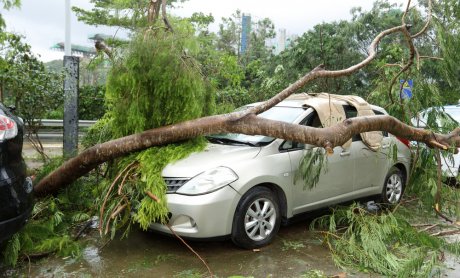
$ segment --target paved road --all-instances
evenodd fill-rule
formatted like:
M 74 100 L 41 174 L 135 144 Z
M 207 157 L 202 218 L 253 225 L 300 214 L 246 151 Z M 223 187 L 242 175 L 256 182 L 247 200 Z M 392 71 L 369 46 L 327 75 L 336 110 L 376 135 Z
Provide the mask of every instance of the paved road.
M 29 169 L 36 169 L 42 166 L 43 162 L 39 153 L 35 149 L 31 143 L 25 138 L 23 148 L 23 156 Z M 42 140 L 42 144 L 45 150 L 45 154 L 49 157 L 54 157 L 62 155 L 62 146 L 63 148 L 62 138 L 56 138 Z

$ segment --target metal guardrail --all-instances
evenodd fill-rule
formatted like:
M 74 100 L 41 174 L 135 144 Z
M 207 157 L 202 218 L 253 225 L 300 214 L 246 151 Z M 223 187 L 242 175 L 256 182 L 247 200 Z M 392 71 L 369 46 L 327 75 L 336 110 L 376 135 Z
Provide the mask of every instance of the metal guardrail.
M 50 140 L 58 142 L 62 142 L 63 134 L 63 120 L 47 119 L 41 119 L 41 127 L 38 133 L 38 137 L 42 140 Z M 94 125 L 97 121 L 89 120 L 79 120 L 79 128 L 86 128 Z M 85 132 L 84 130 L 79 132 L 78 136 L 82 138 Z M 27 124 L 26 127 L 27 130 Z
M 41 121 L 41 125 L 44 127 L 63 127 L 63 120 L 47 119 L 42 119 Z M 79 127 L 89 127 L 96 123 L 96 121 L 90 120 L 79 120 Z

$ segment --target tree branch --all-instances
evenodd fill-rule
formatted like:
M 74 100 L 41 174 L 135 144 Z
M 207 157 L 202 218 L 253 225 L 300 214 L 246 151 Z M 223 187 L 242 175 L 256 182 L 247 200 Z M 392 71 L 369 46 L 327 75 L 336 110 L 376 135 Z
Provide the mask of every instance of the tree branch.
M 384 37 L 397 33 L 402 33 L 410 50 L 410 59 L 398 75 L 393 78 L 392 85 L 396 82 L 397 78 L 413 64 L 415 49 L 412 37 L 409 32 L 409 25 L 404 24 L 383 31 L 376 36 L 369 46 L 368 56 L 360 62 L 345 69 L 332 71 L 326 70 L 322 65 L 318 66 L 298 80 L 273 97 L 259 105 L 253 107 L 244 111 L 221 115 L 200 118 L 172 125 L 149 130 L 93 146 L 87 149 L 77 156 L 67 161 L 59 168 L 40 181 L 35 188 L 37 195 L 42 195 L 55 192 L 60 188 L 71 183 L 81 176 L 89 172 L 103 162 L 154 146 L 158 146 L 181 141 L 204 135 L 229 132 L 253 135 L 264 135 L 324 147 L 330 154 L 335 146 L 341 146 L 355 134 L 371 131 L 385 131 L 407 139 L 426 143 L 429 147 L 445 149 L 453 145 L 460 147 L 460 127 L 448 134 L 437 134 L 430 131 L 411 127 L 390 116 L 377 116 L 348 119 L 337 125 L 326 128 L 316 128 L 270 120 L 258 117 L 257 115 L 271 108 L 313 80 L 320 78 L 338 77 L 350 75 L 365 67 L 376 57 L 378 44 Z M 160 0 L 151 0 L 151 4 L 157 4 Z
M 249 114 L 259 114 L 271 108 L 286 98 L 300 89 L 308 83 L 319 78 L 338 77 L 351 75 L 369 64 L 377 56 L 377 47 L 380 41 L 385 37 L 392 34 L 400 32 L 408 36 L 408 41 L 412 42 L 410 35 L 407 30 L 407 25 L 403 25 L 395 27 L 383 31 L 377 35 L 371 43 L 368 49 L 369 55 L 362 61 L 345 69 L 333 71 L 325 70 L 323 65 L 318 66 L 282 91 L 270 99 L 259 105 L 238 114 L 234 116 L 243 117 Z M 411 42 L 411 47 L 414 47 Z
M 424 26 L 419 32 L 414 35 L 411 36 L 412 39 L 414 39 L 420 36 L 426 32 L 431 22 L 432 14 L 432 0 L 429 0 L 428 3 L 428 13 L 426 22 Z
M 166 0 L 162 0 L 162 17 L 165 24 L 169 31 L 173 32 L 173 29 L 167 17 L 166 8 Z
M 36 195 L 42 195 L 55 192 L 61 187 L 71 183 L 81 176 L 87 173 L 103 162 L 154 146 L 159 146 L 189 139 L 203 135 L 230 132 L 235 133 L 242 133 L 250 135 L 264 135 L 323 147 L 330 153 L 335 146 L 341 146 L 355 134 L 370 131 L 386 131 L 396 136 L 426 143 L 429 147 L 447 149 L 452 145 L 460 147 L 460 127 L 446 135 L 434 133 L 428 130 L 413 128 L 390 116 L 374 116 L 353 118 L 328 128 L 316 128 L 265 119 L 252 114 L 239 119 L 235 120 L 235 113 L 207 117 L 149 130 L 96 145 L 87 149 L 77 156 L 67 161 L 58 169 L 48 175 L 35 186 Z

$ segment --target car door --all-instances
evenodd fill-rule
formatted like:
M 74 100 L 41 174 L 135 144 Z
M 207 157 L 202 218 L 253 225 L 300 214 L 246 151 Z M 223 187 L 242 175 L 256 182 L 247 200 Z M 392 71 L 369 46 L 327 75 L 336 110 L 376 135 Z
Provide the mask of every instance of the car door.
M 391 144 L 391 138 L 389 137 L 387 132 L 383 132 L 383 137 L 380 150 L 375 151 L 371 150 L 364 144 L 360 135 L 358 134 L 352 137 L 351 153 L 353 153 L 355 178 L 354 183 L 354 190 L 357 197 L 369 195 L 365 193 L 372 190 L 376 187 L 382 187 L 384 179 L 388 171 L 391 159 L 391 151 L 393 147 Z M 351 106 L 344 106 L 347 119 L 350 118 L 356 117 L 357 113 L 356 108 Z M 378 111 L 373 111 L 377 114 L 383 114 Z
M 326 156 L 327 161 L 326 166 L 321 172 L 318 183 L 314 187 L 309 188 L 305 181 L 298 176 L 299 166 L 303 157 L 309 152 L 314 152 L 319 149 L 316 147 L 307 150 L 303 144 L 294 143 L 286 140 L 281 146 L 279 150 L 288 152 L 291 164 L 292 173 L 290 175 L 293 180 L 292 194 L 293 206 L 293 214 L 296 214 L 329 205 L 333 203 L 337 203 L 345 200 L 347 194 L 353 192 L 353 180 L 354 172 L 353 156 L 351 150 L 340 147 L 334 148 L 334 153 Z M 320 127 L 319 119 L 316 112 L 312 112 L 300 123 L 314 127 Z

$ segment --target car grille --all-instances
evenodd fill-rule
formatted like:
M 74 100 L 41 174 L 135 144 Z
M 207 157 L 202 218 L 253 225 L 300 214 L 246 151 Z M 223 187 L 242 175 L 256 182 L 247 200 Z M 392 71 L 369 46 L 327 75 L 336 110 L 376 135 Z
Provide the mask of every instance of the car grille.
M 164 178 L 164 180 L 167 186 L 167 193 L 173 193 L 175 192 L 190 179 L 186 178 Z

